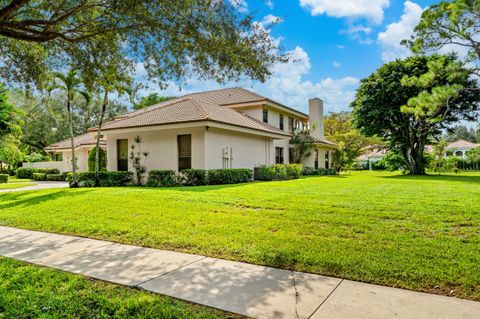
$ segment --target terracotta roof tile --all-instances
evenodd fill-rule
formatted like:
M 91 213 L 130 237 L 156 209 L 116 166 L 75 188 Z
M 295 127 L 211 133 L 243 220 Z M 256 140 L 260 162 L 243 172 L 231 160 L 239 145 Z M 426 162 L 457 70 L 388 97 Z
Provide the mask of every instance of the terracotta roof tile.
M 463 140 L 459 140 L 448 144 L 447 148 L 449 149 L 458 148 L 473 148 L 480 147 L 480 144 L 470 142 L 470 141 Z
M 90 133 L 86 133 L 88 134 L 85 134 L 74 137 L 74 141 L 75 147 L 95 145 L 96 143 L 96 137 Z M 60 149 L 70 149 L 71 147 L 71 143 L 70 138 L 64 140 L 50 145 L 44 148 L 44 150 L 49 151 Z M 106 146 L 106 140 L 104 139 L 100 139 L 100 145 L 102 146 Z

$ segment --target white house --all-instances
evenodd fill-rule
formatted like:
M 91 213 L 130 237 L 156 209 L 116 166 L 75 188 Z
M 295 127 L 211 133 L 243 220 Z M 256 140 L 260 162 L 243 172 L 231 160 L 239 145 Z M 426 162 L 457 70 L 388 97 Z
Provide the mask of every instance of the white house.
M 147 171 L 155 169 L 165 169 L 180 170 L 190 168 L 208 169 L 229 168 L 252 168 L 263 164 L 290 163 L 290 148 L 289 141 L 294 131 L 312 125 L 311 135 L 316 139 L 316 149 L 304 163 L 307 167 L 328 168 L 332 160 L 332 153 L 337 145 L 324 139 L 323 102 L 319 99 L 309 100 L 309 115 L 303 113 L 243 88 L 230 88 L 186 95 L 117 117 L 103 126 L 102 133 L 106 141 L 107 159 L 107 170 L 134 170 L 128 158 L 136 135 L 142 138 L 141 149 L 149 154 L 146 161 Z M 83 163 L 89 152 L 79 152 L 78 162 Z M 89 132 L 93 136 L 97 131 L 93 127 Z M 68 151 L 64 150 L 64 160 L 68 158 Z M 87 169 L 80 164 L 80 171 Z
M 463 140 L 459 140 L 448 144 L 446 148 L 447 152 L 446 156 L 450 153 L 457 157 L 466 157 L 468 151 L 480 147 L 480 143 L 473 143 L 469 141 Z

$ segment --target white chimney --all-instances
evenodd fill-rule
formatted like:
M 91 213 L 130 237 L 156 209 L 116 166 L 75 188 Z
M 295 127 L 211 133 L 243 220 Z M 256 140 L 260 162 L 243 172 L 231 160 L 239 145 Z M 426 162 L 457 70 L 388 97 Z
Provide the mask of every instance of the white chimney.
M 323 101 L 318 98 L 314 98 L 309 100 L 309 115 L 310 133 L 312 137 L 320 139 L 324 139 L 324 130 L 323 107 Z

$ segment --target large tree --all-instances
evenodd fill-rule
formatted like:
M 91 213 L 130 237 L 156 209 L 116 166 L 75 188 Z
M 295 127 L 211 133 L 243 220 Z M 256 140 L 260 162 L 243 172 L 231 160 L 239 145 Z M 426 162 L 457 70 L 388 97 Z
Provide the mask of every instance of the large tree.
M 19 135 L 21 132 L 20 124 L 22 123 L 20 118 L 21 112 L 12 105 L 8 100 L 7 91 L 1 82 L 0 85 L 0 141 L 10 135 Z
M 464 125 L 457 125 L 453 127 L 449 129 L 448 129 L 444 137 L 447 142 L 453 142 L 459 140 L 466 140 L 471 142 L 474 143 L 480 142 L 478 139 L 480 132 L 476 129 L 472 127 L 469 128 Z
M 366 136 L 380 136 L 389 142 L 391 149 L 396 150 L 405 158 L 410 174 L 425 174 L 424 148 L 431 138 L 439 135 L 443 129 L 460 120 L 475 120 L 478 107 L 479 95 L 477 90 L 462 90 L 462 88 L 474 88 L 478 85 L 470 77 L 469 71 L 452 56 L 444 56 L 434 55 L 429 57 L 417 56 L 402 60 L 397 60 L 384 65 L 369 77 L 363 80 L 356 94 L 356 98 L 352 104 L 355 124 Z
M 138 102 L 133 105 L 133 109 L 137 110 L 146 108 L 153 105 L 173 99 L 175 97 L 169 97 L 161 96 L 157 93 L 152 93 L 148 95 L 141 98 Z
M 270 74 L 271 65 L 279 61 L 285 61 L 285 56 L 279 51 L 275 42 L 261 24 L 255 23 L 253 15 L 241 13 L 233 1 L 202 0 L 162 1 L 138 0 L 95 0 L 73 1 L 31 0 L 0 0 L 0 57 L 3 63 L 0 70 L 5 79 L 20 82 L 28 88 L 32 83 L 41 84 L 46 82 L 48 70 L 61 70 L 66 65 L 72 65 L 79 69 L 87 84 L 95 79 L 98 69 L 94 67 L 96 56 L 109 57 L 118 53 L 133 62 L 140 63 L 146 69 L 148 76 L 164 87 L 169 81 L 180 80 L 191 72 L 202 78 L 212 78 L 220 82 L 237 78 L 242 75 L 262 81 Z M 101 58 L 103 66 L 112 63 L 109 59 Z
M 408 45 L 417 53 L 436 52 L 441 49 L 452 50 L 454 49 L 467 51 L 470 59 L 476 60 L 480 60 L 480 0 L 456 0 L 452 1 L 443 1 L 438 4 L 432 5 L 423 12 L 421 20 L 415 29 L 415 32 L 411 39 L 402 42 Z

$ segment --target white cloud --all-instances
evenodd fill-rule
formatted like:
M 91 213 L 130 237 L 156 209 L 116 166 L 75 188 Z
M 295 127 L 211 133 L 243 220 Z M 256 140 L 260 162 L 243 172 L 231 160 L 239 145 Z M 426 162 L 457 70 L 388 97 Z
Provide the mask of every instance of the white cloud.
M 341 18 L 352 18 L 356 19 L 361 18 L 365 18 L 373 23 L 378 24 L 382 22 L 384 15 L 384 9 L 388 7 L 391 1 L 387 0 L 300 0 L 300 5 L 309 10 L 312 15 L 319 15 L 326 14 L 329 16 Z
M 332 65 L 337 68 L 341 67 L 341 64 L 339 62 L 335 61 L 334 62 L 333 60 Z
M 414 33 L 414 29 L 419 22 L 420 21 L 423 10 L 418 4 L 407 0 L 404 4 L 404 12 L 399 21 L 392 23 L 387 26 L 385 31 L 378 34 L 378 40 L 382 48 L 382 57 L 383 61 L 387 62 L 395 60 L 397 58 L 404 58 L 411 55 L 411 51 L 406 47 L 400 44 L 401 40 L 408 39 Z
M 260 23 L 265 27 L 267 27 L 272 24 L 277 24 L 283 22 L 283 18 L 270 14 L 268 14 L 268 15 L 264 17 Z
M 292 58 L 290 62 L 276 65 L 273 70 L 273 75 L 264 83 L 247 79 L 243 79 L 238 82 L 232 82 L 221 85 L 212 80 L 204 81 L 206 80 L 188 79 L 184 88 L 180 88 L 177 84 L 173 83 L 165 90 L 158 93 L 165 96 L 176 96 L 194 92 L 218 89 L 224 87 L 243 87 L 304 112 L 308 112 L 308 99 L 315 97 L 321 97 L 325 102 L 325 108 L 326 112 L 349 110 L 349 104 L 354 99 L 355 91 L 359 83 L 359 79 L 352 77 L 347 77 L 336 79 L 328 77 L 317 82 L 304 79 L 311 71 L 311 65 L 309 56 L 302 48 L 297 46 L 295 49 L 289 52 Z M 142 95 L 158 90 L 151 89 L 149 90 L 143 90 Z M 142 67 L 137 68 L 141 71 Z
M 339 49 L 344 49 L 347 47 L 343 45 L 337 45 L 336 47 Z
M 271 9 L 273 9 L 274 5 L 274 2 L 271 0 L 265 0 L 265 3 L 267 6 L 268 7 Z
M 238 9 L 238 11 L 243 13 L 248 12 L 248 4 L 246 0 L 230 0 L 230 3 Z

